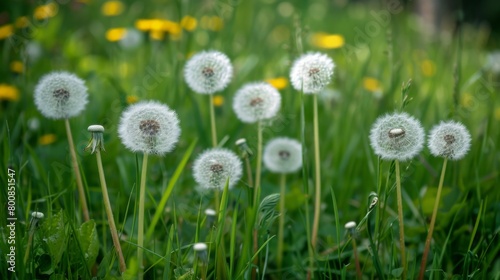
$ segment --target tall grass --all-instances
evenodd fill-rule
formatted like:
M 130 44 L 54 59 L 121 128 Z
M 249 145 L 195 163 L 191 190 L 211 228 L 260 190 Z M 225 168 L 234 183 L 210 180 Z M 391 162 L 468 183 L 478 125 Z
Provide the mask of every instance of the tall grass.
M 17 101 L 0 100 L 0 181 L 7 182 L 7 167 L 16 169 L 16 275 L 7 271 L 7 213 L 1 210 L 0 279 L 58 278 L 75 279 L 119 277 L 119 263 L 111 249 L 96 164 L 82 151 L 88 136 L 86 126 L 91 122 L 105 125 L 106 152 L 102 158 L 112 204 L 121 238 L 127 269 L 122 278 L 136 278 L 140 264 L 137 258 L 137 213 L 131 209 L 140 200 L 136 195 L 140 180 L 138 158 L 124 149 L 117 136 L 116 128 L 120 114 L 134 95 L 140 100 L 155 99 L 166 103 L 178 112 L 183 132 L 175 152 L 164 158 L 149 157 L 144 205 L 144 279 L 200 278 L 213 279 L 250 279 L 254 269 L 256 279 L 306 279 L 309 268 L 313 279 L 353 279 L 356 275 L 352 242 L 342 225 L 349 221 L 356 221 L 358 238 L 356 242 L 361 272 L 368 280 L 401 278 L 395 177 L 401 178 L 401 191 L 409 280 L 417 276 L 437 190 L 441 160 L 433 158 L 426 149 L 412 161 L 399 163 L 399 176 L 393 164 L 379 161 L 370 148 L 368 137 L 370 126 L 377 117 L 398 108 L 403 98 L 397 85 L 411 78 L 413 82 L 407 96 L 413 100 L 404 109 L 420 120 L 427 131 L 436 122 L 451 117 L 462 122 L 472 133 L 472 149 L 462 161 L 448 163 L 439 210 L 439 222 L 435 224 L 425 276 L 434 279 L 497 279 L 500 274 L 498 230 L 500 192 L 498 184 L 500 130 L 498 126 L 500 102 L 497 97 L 500 77 L 484 68 L 487 50 L 480 43 L 485 30 L 471 26 L 461 29 L 460 48 L 450 48 L 458 39 L 431 38 L 416 26 L 407 6 L 401 14 L 392 14 L 388 26 L 391 38 L 382 30 L 360 43 L 357 30 L 365 31 L 371 12 L 384 12 L 385 6 L 349 4 L 341 7 L 337 2 L 264 2 L 242 1 L 236 3 L 216 2 L 216 6 L 200 6 L 194 2 L 176 1 L 165 4 L 126 2 L 122 15 L 107 17 L 101 14 L 102 3 L 91 1 L 85 4 L 58 4 L 57 15 L 34 27 L 32 35 L 16 27 L 19 45 L 8 39 L 0 40 L 2 66 L 0 82 L 16 86 L 21 94 Z M 208 125 L 212 107 L 204 106 L 206 99 L 187 90 L 182 78 L 182 68 L 191 53 L 205 49 L 216 49 L 227 53 L 234 63 L 234 80 L 221 94 L 225 101 L 213 109 L 221 146 L 235 150 L 234 141 L 244 136 L 255 154 L 258 142 L 255 127 L 242 125 L 231 110 L 232 95 L 245 82 L 288 76 L 290 64 L 299 53 L 314 50 L 326 53 L 336 62 L 335 82 L 329 86 L 341 95 L 318 95 L 318 129 L 320 133 L 321 203 L 315 205 L 312 186 L 314 157 L 312 100 L 303 97 L 288 86 L 280 90 L 283 103 L 279 118 L 262 128 L 262 142 L 277 136 L 287 136 L 302 140 L 304 155 L 303 173 L 286 176 L 286 220 L 283 233 L 283 257 L 279 269 L 277 246 L 279 223 L 276 193 L 280 193 L 280 179 L 264 168 L 253 171 L 260 194 L 254 205 L 246 189 L 246 176 L 235 188 L 222 191 L 217 220 L 210 223 L 203 210 L 212 207 L 211 196 L 198 191 L 190 170 L 194 156 L 213 145 L 211 129 Z M 32 97 L 34 85 L 43 74 L 59 68 L 75 72 L 86 81 L 90 93 L 88 110 L 71 122 L 76 154 L 81 159 L 82 183 L 86 187 L 91 220 L 82 224 L 72 180 L 72 168 L 64 128 L 42 118 L 36 110 Z M 124 49 L 119 43 L 106 40 L 105 32 L 112 27 L 134 27 L 138 18 L 164 17 L 179 23 L 185 14 L 197 18 L 197 28 L 178 35 L 166 33 L 163 40 L 153 40 L 147 32 L 140 33 L 141 44 L 134 48 Z M 320 32 L 343 34 L 346 43 L 338 49 L 324 49 L 313 44 L 312 35 Z M 45 217 L 34 230 L 31 248 L 25 265 L 23 261 L 29 238 L 29 218 L 33 210 L 43 212 Z M 35 6 L 6 5 L 6 11 L 13 20 L 25 14 L 32 21 Z M 209 248 L 206 266 L 197 265 L 193 244 L 197 242 L 206 242 Z M 311 227 L 315 207 L 321 210 L 315 250 L 311 248 Z M 38 42 L 43 55 L 36 60 L 22 56 L 29 42 Z M 301 46 L 295 45 L 295 22 L 304 33 Z M 12 61 L 20 61 L 25 69 L 16 74 L 8 67 Z M 378 91 L 366 86 L 366 78 L 375 78 L 379 84 Z M 455 80 L 453 65 L 458 54 L 460 79 Z M 0 204 L 5 205 L 8 197 L 5 187 L 0 193 Z M 56 136 L 52 143 L 40 141 L 47 133 Z M 392 46 L 398 46 L 389 54 L 384 52 Z M 257 167 L 257 157 L 248 160 Z

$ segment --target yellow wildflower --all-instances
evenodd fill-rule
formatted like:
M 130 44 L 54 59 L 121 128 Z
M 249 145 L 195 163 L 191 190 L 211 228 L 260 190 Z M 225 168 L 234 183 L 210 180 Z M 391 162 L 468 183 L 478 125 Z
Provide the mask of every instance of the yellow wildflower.
M 8 24 L 6 25 L 0 26 L 0 40 L 10 37 L 13 33 L 13 28 L 12 24 Z
M 12 72 L 17 73 L 22 73 L 24 69 L 24 67 L 23 62 L 15 60 L 17 61 L 12 61 L 10 64 L 10 68 Z
M 182 18 L 180 23 L 181 27 L 188 31 L 193 31 L 197 26 L 197 22 L 196 18 L 187 15 Z
M 15 22 L 15 27 L 18 28 L 24 28 L 28 26 L 29 25 L 29 21 L 27 17 L 26 16 L 22 16 L 18 18 L 17 18 Z
M 15 101 L 19 100 L 19 90 L 15 87 L 10 85 L 4 84 L 0 84 L 0 100 Z
M 162 30 L 158 30 L 155 29 L 151 30 L 149 34 L 151 39 L 156 40 L 163 40 L 164 38 L 164 32 Z
M 381 87 L 380 82 L 376 79 L 372 77 L 366 77 L 364 78 L 363 79 L 363 87 L 368 91 L 373 92 L 377 92 L 381 91 Z
M 101 13 L 105 16 L 115 16 L 119 15 L 123 12 L 124 8 L 124 4 L 122 2 L 118 1 L 106 1 L 101 7 Z
M 120 40 L 125 36 L 127 31 L 126 30 L 125 28 L 112 28 L 107 31 L 105 37 L 106 35 L 106 39 L 111 42 L 115 42 Z
M 220 95 L 215 95 L 213 98 L 213 103 L 215 107 L 221 107 L 224 103 L 224 97 Z
M 38 142 L 40 145 L 49 145 L 55 142 L 56 142 L 56 135 L 54 134 L 45 134 L 39 137 Z
M 436 67 L 434 62 L 431 60 L 430 60 L 427 59 L 423 60 L 420 66 L 421 66 L 421 70 L 424 76 L 430 77 L 434 75 L 436 71 Z
M 56 3 L 54 2 L 47 3 L 49 4 L 39 6 L 35 9 L 34 14 L 34 18 L 38 20 L 41 20 L 53 17 L 57 14 L 58 10 L 58 7 Z
M 288 84 L 288 82 L 287 78 L 283 77 L 276 77 L 278 78 L 267 79 L 266 82 L 267 82 L 277 89 L 280 90 L 286 88 Z
M 137 102 L 138 102 L 139 98 L 135 95 L 127 95 L 126 100 L 127 104 L 133 104 Z
M 315 46 L 320 48 L 329 49 L 334 49 L 342 47 L 345 43 L 345 40 L 343 36 L 338 34 L 316 33 L 312 35 L 311 39 L 311 43 Z

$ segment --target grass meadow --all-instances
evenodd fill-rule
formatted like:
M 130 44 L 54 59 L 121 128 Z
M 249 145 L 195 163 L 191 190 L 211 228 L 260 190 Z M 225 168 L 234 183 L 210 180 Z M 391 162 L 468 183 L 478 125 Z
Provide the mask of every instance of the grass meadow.
M 17 1 L 1 4 L 0 47 L 0 154 L 1 205 L 0 279 L 137 279 L 140 268 L 137 260 L 138 208 L 143 155 L 126 149 L 117 134 L 120 115 L 129 105 L 146 100 L 158 100 L 177 112 L 182 133 L 174 150 L 163 156 L 150 155 L 147 168 L 145 208 L 144 279 L 390 279 L 417 279 L 444 159 L 432 156 L 427 146 L 412 160 L 400 162 L 406 262 L 401 264 L 395 162 L 379 159 L 370 145 L 370 130 L 377 117 L 401 110 L 419 119 L 426 133 L 443 119 L 462 122 L 471 134 L 471 149 L 462 160 L 448 162 L 424 279 L 500 279 L 500 150 L 499 57 L 491 54 L 495 47 L 494 34 L 487 26 L 464 23 L 452 31 L 435 34 L 422 27 L 409 2 L 363 3 L 340 1 L 127 1 Z M 193 164 L 198 155 L 212 147 L 209 98 L 190 89 L 184 80 L 183 69 L 190 56 L 204 50 L 217 50 L 228 55 L 234 69 L 230 84 L 213 97 L 218 145 L 241 154 L 235 142 L 244 137 L 255 156 L 249 158 L 252 176 L 256 176 L 259 126 L 264 145 L 274 137 L 287 136 L 302 143 L 303 163 L 301 170 L 286 176 L 284 212 L 278 205 L 281 177 L 262 166 L 259 202 L 254 205 L 247 170 L 234 188 L 217 191 L 205 190 L 193 180 Z M 33 98 L 35 87 L 44 74 L 64 70 L 78 75 L 88 88 L 89 102 L 82 113 L 69 120 L 91 220 L 83 220 L 64 121 L 45 118 L 37 109 Z M 292 88 L 289 71 L 296 57 L 311 51 L 328 55 L 336 65 L 330 84 L 317 96 L 321 178 L 320 213 L 317 243 L 312 246 L 312 224 L 316 203 L 315 180 L 313 97 Z M 276 117 L 260 125 L 241 123 L 232 108 L 233 94 L 246 83 L 265 80 L 279 90 L 282 106 Z M 97 123 L 105 127 L 102 162 L 115 221 L 127 269 L 121 274 L 109 228 L 95 156 L 84 150 L 91 136 L 86 127 Z M 283 254 L 278 254 L 278 220 L 284 216 Z M 194 252 L 194 243 L 205 242 L 208 250 Z M 352 220 L 358 224 L 352 232 L 343 226 Z M 206 215 L 205 209 L 218 209 L 216 216 Z M 43 212 L 44 218 L 33 218 L 32 212 Z M 9 271 L 14 251 L 15 272 Z

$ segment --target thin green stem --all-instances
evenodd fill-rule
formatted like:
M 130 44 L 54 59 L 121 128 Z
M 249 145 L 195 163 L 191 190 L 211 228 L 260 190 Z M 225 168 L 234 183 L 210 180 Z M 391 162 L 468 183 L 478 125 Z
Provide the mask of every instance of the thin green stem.
M 401 254 L 401 261 L 403 269 L 402 280 L 406 280 L 406 271 L 407 273 L 406 262 L 405 246 L 404 235 L 404 226 L 403 215 L 402 198 L 401 189 L 400 170 L 399 161 L 395 160 L 396 177 L 397 197 L 398 214 L 399 232 L 399 238 Z
M 283 254 L 284 235 L 285 213 L 285 203 L 286 181 L 286 174 L 282 173 L 280 176 L 280 194 L 279 209 L 280 213 L 279 220 L 278 243 L 277 250 L 277 262 L 278 270 L 281 270 L 282 266 Z
M 260 197 L 261 172 L 262 158 L 262 125 L 261 121 L 258 121 L 257 128 L 258 129 L 257 134 L 258 139 L 257 148 L 256 176 L 254 190 L 253 208 L 255 212 L 253 217 L 257 217 L 258 205 Z M 253 230 L 253 253 L 256 254 L 258 253 L 258 229 L 252 224 Z M 256 278 L 256 268 L 259 262 L 259 258 L 258 256 L 253 260 L 254 266 L 252 270 L 252 279 L 255 280 Z
M 215 111 L 214 106 L 213 95 L 211 94 L 209 95 L 210 103 L 210 112 L 211 130 L 212 142 L 212 146 L 215 147 L 217 146 L 217 136 L 215 118 Z
M 146 179 L 148 154 L 146 152 L 143 157 L 140 188 L 139 201 L 139 206 L 138 229 L 138 244 L 137 259 L 139 268 L 138 277 L 139 280 L 142 280 L 144 276 L 143 252 L 144 240 L 144 215 L 145 199 Z
M 84 189 L 80 172 L 79 168 L 72 135 L 70 126 L 69 119 L 65 119 L 65 125 L 69 146 L 72 162 L 73 169 L 75 174 L 79 197 L 80 202 L 83 214 L 84 221 L 88 221 L 90 220 L 88 207 L 87 203 Z
M 436 219 L 439 206 L 442 188 L 444 180 L 447 163 L 448 158 L 445 158 L 442 169 L 439 183 L 436 197 L 434 207 L 430 224 L 424 250 L 418 278 L 420 280 L 424 278 L 425 271 L 427 259 L 429 251 Z
M 123 273 L 127 270 L 126 265 L 123 255 L 116 226 L 114 220 L 114 218 L 107 190 L 107 186 L 104 174 L 102 163 L 101 154 L 98 148 L 96 154 L 97 163 L 103 198 L 104 203 L 109 225 L 112 238 L 116 252 L 118 256 L 119 262 L 120 272 Z
M 258 121 L 258 127 L 257 136 L 258 138 L 257 149 L 256 168 L 254 192 L 254 206 L 256 206 L 258 202 L 259 197 L 258 199 L 259 190 L 261 182 L 261 175 L 262 155 L 262 125 L 261 121 Z
M 253 188 L 254 187 L 253 182 L 252 170 L 251 169 L 250 159 L 248 155 L 246 155 L 245 158 L 245 162 L 248 181 L 247 183 L 248 183 L 249 188 Z
M 316 250 L 317 239 L 319 224 L 320 217 L 321 195 L 321 178 L 320 155 L 319 139 L 318 116 L 318 107 L 317 96 L 315 93 L 313 96 L 313 111 L 314 141 L 314 147 L 315 169 L 315 196 L 314 213 L 312 233 L 312 244 L 313 250 Z

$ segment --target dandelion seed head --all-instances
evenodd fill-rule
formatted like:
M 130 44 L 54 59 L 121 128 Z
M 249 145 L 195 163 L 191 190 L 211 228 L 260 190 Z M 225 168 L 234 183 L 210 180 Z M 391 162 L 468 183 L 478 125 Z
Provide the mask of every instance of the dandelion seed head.
M 201 94 L 211 94 L 223 90 L 229 83 L 232 77 L 233 68 L 229 59 L 225 54 L 217 51 L 203 51 L 190 58 L 186 64 L 184 70 L 184 78 L 189 87 L 194 91 Z
M 194 251 L 200 252 L 201 251 L 206 251 L 208 247 L 207 247 L 206 243 L 195 243 L 193 246 Z
M 258 121 L 272 118 L 276 116 L 281 106 L 281 94 L 273 87 L 270 84 L 262 82 L 258 82 L 256 83 L 251 83 L 244 86 L 236 92 L 233 102 L 233 109 L 237 116 L 242 122 L 249 123 L 254 123 Z
M 428 140 L 428 146 L 431 152 L 434 156 L 447 158 L 453 160 L 458 160 L 464 157 L 470 149 L 471 143 L 471 137 L 469 132 L 465 126 L 459 122 L 449 121 L 445 122 L 443 121 L 431 129 Z
M 263 159 L 265 167 L 273 172 L 280 173 L 292 173 L 296 171 L 301 168 L 302 164 L 302 148 L 300 143 L 296 140 L 290 138 L 284 137 L 279 137 L 273 139 L 267 143 L 264 149 Z
M 35 104 L 40 112 L 46 117 L 52 119 L 67 119 L 79 115 L 84 109 L 88 101 L 88 97 L 87 88 L 82 80 L 73 74 L 66 72 L 52 72 L 42 77 L 35 88 L 34 97 Z
M 118 130 L 120 139 L 125 146 L 134 152 L 140 152 L 150 154 L 162 155 L 171 151 L 175 146 L 178 140 L 181 131 L 178 118 L 176 113 L 165 105 L 155 101 L 142 101 L 134 104 L 128 107 L 122 114 Z
M 229 178 L 229 188 L 231 188 L 238 182 L 242 175 L 242 163 L 238 156 L 232 151 L 222 148 L 215 148 L 206 151 L 199 155 L 195 161 L 193 166 L 194 178 L 197 183 L 204 189 L 223 189 L 228 178 Z
M 354 229 L 356 226 L 356 222 L 352 221 L 348 222 L 345 225 L 345 229 L 350 230 Z
M 393 113 L 378 118 L 372 126 L 370 134 L 370 139 L 371 145 L 377 155 L 386 160 L 396 160 L 405 161 L 410 159 L 417 155 L 422 150 L 425 139 L 424 138 L 425 133 L 419 121 L 406 113 Z
M 34 211 L 36 212 L 32 212 L 31 217 L 32 215 L 32 218 L 38 219 L 42 219 L 44 218 L 44 214 L 42 212 L 38 212 Z
M 316 94 L 321 92 L 331 81 L 335 65 L 334 64 L 331 58 L 324 54 L 320 53 L 307 53 L 295 60 L 291 69 L 290 78 L 292 85 L 297 91 L 302 91 L 306 94 Z

